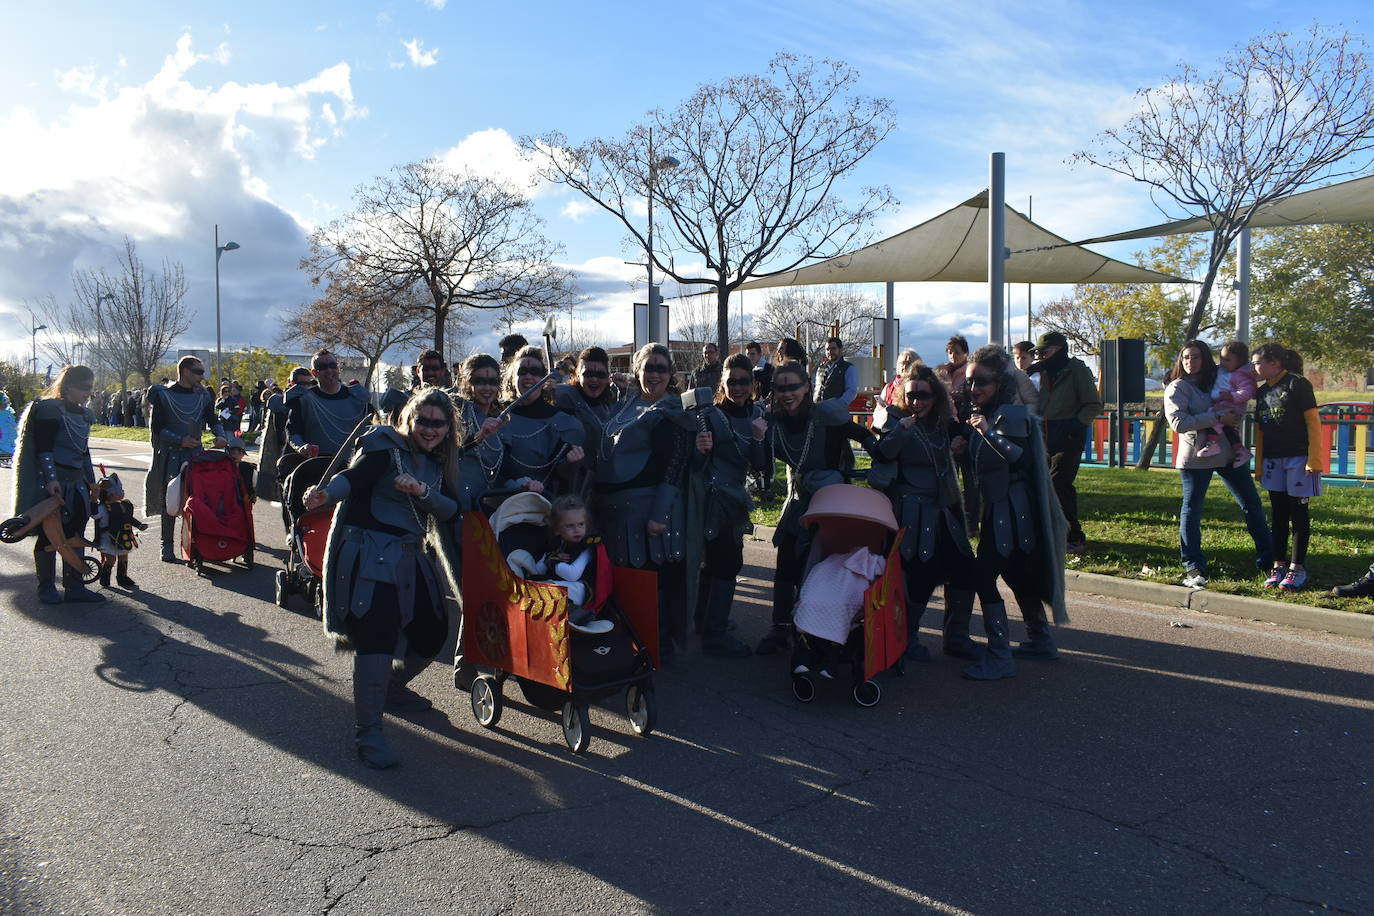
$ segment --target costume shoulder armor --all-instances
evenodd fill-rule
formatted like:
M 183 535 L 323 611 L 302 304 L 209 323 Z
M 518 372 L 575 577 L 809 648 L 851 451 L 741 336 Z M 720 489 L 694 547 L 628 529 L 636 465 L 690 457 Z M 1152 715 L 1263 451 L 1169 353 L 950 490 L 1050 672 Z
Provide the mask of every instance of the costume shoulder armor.
M 998 410 L 994 426 L 1004 434 L 1012 436 L 1027 437 L 1031 431 L 1031 415 L 1028 408 L 1024 405 L 1016 404 L 1004 404 Z
M 379 400 L 379 406 L 382 410 L 387 411 L 400 410 L 409 402 L 410 394 L 397 389 L 388 387 Z
M 313 390 L 307 386 L 301 385 L 296 385 L 287 390 L 283 396 L 283 401 L 287 404 L 300 398 L 308 391 Z
M 33 402 L 32 413 L 34 419 L 51 420 L 60 419 L 62 412 L 61 398 L 41 398 Z
M 813 404 L 813 409 L 818 426 L 842 426 L 850 420 L 848 405 L 836 399 L 832 399 Z
M 561 410 L 567 411 L 576 409 L 577 403 L 581 398 L 580 392 L 572 384 L 560 384 L 553 388 L 554 404 Z
M 369 391 L 364 385 L 358 385 L 354 386 L 345 386 L 345 390 L 347 390 L 352 398 L 361 402 L 366 406 L 370 406 L 370 402 L 371 396 Z
M 361 437 L 358 448 L 363 453 L 386 450 L 394 448 L 409 448 L 408 444 L 403 436 L 393 427 L 384 425 L 370 427 Z

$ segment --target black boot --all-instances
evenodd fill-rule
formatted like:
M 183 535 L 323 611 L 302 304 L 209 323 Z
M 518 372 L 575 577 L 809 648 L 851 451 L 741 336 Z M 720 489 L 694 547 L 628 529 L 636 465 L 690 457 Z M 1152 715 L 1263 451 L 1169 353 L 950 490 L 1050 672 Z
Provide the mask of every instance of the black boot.
M 164 514 L 161 518 L 161 539 L 162 549 L 161 558 L 163 562 L 174 563 L 182 562 L 176 555 L 174 540 L 176 517 Z
M 1016 672 L 1016 667 L 1011 655 L 1006 608 L 1004 602 L 998 601 L 982 603 L 982 614 L 987 645 L 982 659 L 976 664 L 964 669 L 963 675 L 968 679 L 991 680 L 1012 677 Z
M 102 603 L 107 600 L 104 596 L 87 588 L 82 580 L 82 570 L 74 568 L 64 561 L 63 566 L 63 579 L 64 601 L 68 603 Z
M 102 562 L 98 581 L 103 588 L 111 588 L 110 582 L 114 564 L 113 558 L 106 558 Z
M 399 761 L 387 742 L 383 733 L 382 722 L 386 696 L 392 673 L 392 657 L 388 654 L 354 655 L 353 676 L 353 688 L 355 711 L 355 743 L 359 758 L 367 766 L 374 769 L 385 769 L 396 766 Z
M 37 596 L 42 603 L 54 605 L 63 603 L 63 599 L 55 584 L 56 554 L 41 547 L 35 549 L 34 556 L 37 579 Z
M 1059 658 L 1057 649 L 1045 611 L 1043 602 L 1036 595 L 1023 595 L 1017 594 L 1016 600 L 1025 624 L 1027 639 L 1012 650 L 1013 657 L 1020 658 L 1050 660 Z
M 733 658 L 749 657 L 753 652 L 749 647 L 728 632 L 729 618 L 732 608 L 736 584 L 734 579 L 713 578 L 709 580 L 709 592 L 704 615 L 703 653 L 709 656 Z
M 797 596 L 797 587 L 795 583 L 785 580 L 775 580 L 774 588 L 772 618 L 773 624 L 769 632 L 759 641 L 754 654 L 763 655 L 771 655 L 787 648 L 791 642 L 792 632 L 792 618 Z
M 128 576 L 128 556 L 121 556 L 117 558 L 117 570 L 115 578 L 116 583 L 122 588 L 129 590 L 133 590 L 137 588 L 136 582 L 132 578 Z
M 943 651 L 945 655 L 977 661 L 981 655 L 969 634 L 974 597 L 974 593 L 969 590 L 946 586 L 944 592 Z
M 1332 589 L 1332 595 L 1339 597 L 1374 597 L 1374 569 L 1371 572 L 1351 583 L 1337 586 Z
M 908 660 L 920 662 L 928 662 L 932 658 L 929 650 L 919 642 L 920 622 L 927 606 L 923 603 L 920 607 L 908 606 L 907 613 L 908 645 L 903 656 Z
M 433 708 L 432 702 L 409 688 L 408 684 L 431 664 L 434 659 L 408 653 L 399 667 L 394 665 L 386 693 L 385 704 L 386 711 L 396 713 L 418 713 L 427 711 Z

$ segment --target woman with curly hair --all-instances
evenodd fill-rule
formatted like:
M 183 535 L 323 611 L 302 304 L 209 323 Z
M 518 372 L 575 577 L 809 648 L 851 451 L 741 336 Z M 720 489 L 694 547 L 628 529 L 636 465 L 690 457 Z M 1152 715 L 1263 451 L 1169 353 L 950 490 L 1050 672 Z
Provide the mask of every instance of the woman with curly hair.
M 432 662 L 448 637 L 441 571 L 425 542 L 438 526 L 457 515 L 458 447 L 463 432 L 447 390 L 427 387 L 416 392 L 403 409 L 397 427 L 373 426 L 360 440 L 350 467 L 305 495 L 307 509 L 337 502 L 323 574 L 324 632 L 341 647 L 354 650 L 353 679 L 357 752 L 364 765 L 381 770 L 399 762 L 382 733 L 383 710 L 422 711 L 431 703 L 405 686 Z M 449 588 L 456 590 L 452 572 L 445 567 Z

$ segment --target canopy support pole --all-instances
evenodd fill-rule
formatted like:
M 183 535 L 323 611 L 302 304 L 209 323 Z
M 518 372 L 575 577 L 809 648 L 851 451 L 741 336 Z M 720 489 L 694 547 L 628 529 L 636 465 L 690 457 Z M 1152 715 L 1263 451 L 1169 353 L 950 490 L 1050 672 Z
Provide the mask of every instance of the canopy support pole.
M 883 369 L 886 373 L 888 379 L 895 378 L 897 350 L 899 343 L 897 339 L 895 317 L 895 284 L 887 281 L 886 287 L 885 320 L 883 338 Z
M 988 205 L 989 209 L 988 268 L 989 303 L 988 314 L 989 343 L 1004 344 L 1005 242 L 1005 153 L 995 152 L 990 155 L 990 171 Z
M 1250 336 L 1250 277 L 1251 255 L 1251 231 L 1248 225 L 1240 232 L 1238 260 L 1238 280 L 1236 287 L 1238 293 L 1235 332 L 1237 340 L 1248 343 Z

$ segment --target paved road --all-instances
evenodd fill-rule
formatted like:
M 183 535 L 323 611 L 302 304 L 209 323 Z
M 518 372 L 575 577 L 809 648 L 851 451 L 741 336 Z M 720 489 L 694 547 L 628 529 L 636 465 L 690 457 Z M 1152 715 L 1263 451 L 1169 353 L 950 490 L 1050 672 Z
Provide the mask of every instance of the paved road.
M 713 660 L 693 651 L 659 677 L 662 733 L 635 739 L 616 706 L 593 709 L 594 740 L 588 756 L 569 755 L 553 717 L 512 703 L 496 732 L 482 731 L 444 668 L 431 669 L 417 683 L 438 709 L 390 726 L 403 767 L 383 773 L 364 769 L 352 756 L 348 661 L 327 647 L 313 618 L 274 607 L 269 581 L 283 554 L 280 527 L 266 505 L 259 514 L 260 568 L 203 578 L 158 562 L 152 545 L 133 558 L 141 589 L 99 606 L 40 606 L 33 598 L 27 543 L 0 547 L 0 911 L 44 914 L 317 914 L 742 912 L 1207 913 L 1374 912 L 1370 768 L 1374 757 L 1374 648 L 1367 642 L 1074 595 L 1062 661 L 1024 665 L 1018 678 L 985 685 L 962 681 L 955 661 L 940 658 L 886 683 L 882 705 L 861 710 L 838 689 L 805 706 L 792 699 L 781 659 Z M 756 638 L 766 628 L 769 551 L 752 546 L 738 617 L 741 636 Z M 138 444 L 99 449 L 136 493 L 146 461 Z

